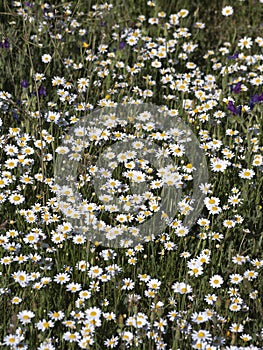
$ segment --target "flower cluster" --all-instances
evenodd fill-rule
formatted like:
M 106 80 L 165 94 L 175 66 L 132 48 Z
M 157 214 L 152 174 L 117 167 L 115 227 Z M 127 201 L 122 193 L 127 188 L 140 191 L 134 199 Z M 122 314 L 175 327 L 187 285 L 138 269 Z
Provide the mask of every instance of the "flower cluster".
M 0 292 L 4 313 L 0 336 L 1 348 L 14 349 L 146 349 L 262 349 L 263 328 L 261 298 L 262 290 L 262 182 L 263 160 L 262 149 L 263 87 L 263 38 L 258 34 L 239 35 L 232 41 L 221 42 L 220 47 L 203 49 L 202 42 L 207 24 L 196 20 L 190 9 L 163 10 L 156 1 L 148 1 L 134 12 L 131 22 L 122 7 L 105 2 L 94 5 L 71 1 L 58 5 L 40 1 L 32 2 L 12 1 L 13 17 L 8 19 L 9 30 L 0 45 L 3 60 L 16 50 L 24 68 L 0 91 L 0 157 L 0 200 L 1 208 L 0 237 Z M 226 5 L 219 13 L 225 26 L 238 12 L 234 6 Z M 162 130 L 164 119 L 169 127 Z

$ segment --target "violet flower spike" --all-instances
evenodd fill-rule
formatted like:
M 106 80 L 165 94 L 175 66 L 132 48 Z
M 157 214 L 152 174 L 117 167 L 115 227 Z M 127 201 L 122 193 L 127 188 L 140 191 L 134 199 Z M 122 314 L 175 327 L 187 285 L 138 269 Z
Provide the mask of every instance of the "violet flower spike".
M 235 54 L 231 56 L 230 54 L 228 57 L 229 60 L 233 59 L 237 59 L 239 54 L 238 53 L 237 51 L 236 53 L 233 53 Z
M 24 5 L 31 8 L 33 7 L 33 4 L 27 1 L 26 1 Z
M 20 84 L 23 88 L 27 88 L 28 86 L 28 84 L 26 80 L 25 79 L 23 80 L 22 81 Z
M 234 86 L 233 91 L 235 94 L 236 94 L 240 92 L 241 92 L 241 82 L 239 82 Z
M 6 37 L 3 42 L 0 43 L 0 47 L 5 49 L 9 49 L 10 48 L 10 44 L 8 39 Z
M 255 104 L 257 103 L 261 103 L 263 100 L 263 91 L 260 95 L 256 94 L 250 98 L 250 109 L 253 109 Z
M 39 89 L 39 96 L 46 96 L 46 89 L 41 85 Z
M 256 94 L 252 97 L 252 102 L 257 103 L 259 103 L 263 101 L 263 91 L 260 95 Z
M 126 44 L 123 40 L 121 43 L 120 41 L 119 48 L 121 51 L 126 45 Z
M 242 107 L 243 106 L 239 106 L 236 108 L 231 100 L 230 102 L 229 100 L 228 104 L 227 109 L 231 111 L 233 115 L 241 115 Z
M 17 112 L 14 108 L 13 111 L 13 117 L 17 122 L 19 118 L 19 117 Z

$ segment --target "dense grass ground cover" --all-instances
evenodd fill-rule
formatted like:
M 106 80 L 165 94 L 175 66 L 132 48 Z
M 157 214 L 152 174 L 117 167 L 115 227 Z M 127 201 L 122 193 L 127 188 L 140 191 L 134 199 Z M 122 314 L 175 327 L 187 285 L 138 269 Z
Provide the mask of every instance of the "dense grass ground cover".
M 0 185 L 0 282 L 0 349 L 174 349 L 263 349 L 262 213 L 263 35 L 263 2 L 256 0 L 234 1 L 114 1 L 107 3 L 100 1 L 3 1 L 0 5 L 1 26 L 0 49 L 1 76 L 0 81 L 0 152 L 1 162 Z M 121 234 L 150 221 L 160 208 L 164 186 L 182 188 L 182 197 L 173 216 L 162 213 L 162 219 L 167 221 L 167 227 L 159 233 L 149 225 L 149 239 L 128 247 L 127 242 L 121 242 L 122 248 L 107 247 L 99 241 L 90 239 L 88 222 L 86 232 L 78 232 L 71 217 L 81 215 L 67 207 L 63 216 L 56 176 L 60 169 L 56 162 L 59 156 L 70 151 L 61 145 L 69 130 L 87 117 L 106 107 L 108 116 L 103 129 L 96 128 L 96 117 L 86 136 L 87 147 L 80 160 L 75 186 L 85 198 L 82 205 L 93 221 L 93 230 L 100 229 L 108 236 L 117 228 Z M 195 210 L 193 185 L 197 171 L 185 151 L 183 133 L 176 129 L 179 120 L 190 127 L 205 155 L 209 177 L 199 189 L 202 209 L 191 228 L 184 224 L 188 215 Z M 127 137 L 139 136 L 149 138 L 160 147 L 155 156 L 160 162 L 159 168 L 136 156 L 141 145 L 134 144 L 131 155 L 124 154 L 123 163 L 117 155 L 108 155 L 112 174 L 96 166 L 100 151 Z M 145 114 L 136 125 L 121 123 L 115 115 L 116 106 L 136 106 L 152 104 L 174 122 L 175 128 L 162 134 Z M 105 196 L 95 195 L 94 184 L 98 178 L 106 179 Z M 129 184 L 140 184 L 143 178 L 148 190 L 139 196 L 129 190 Z M 109 198 L 116 195 L 125 210 L 120 215 Z M 169 157 L 174 161 L 173 166 L 161 167 L 161 159 Z M 77 145 L 72 143 L 69 147 L 78 154 Z

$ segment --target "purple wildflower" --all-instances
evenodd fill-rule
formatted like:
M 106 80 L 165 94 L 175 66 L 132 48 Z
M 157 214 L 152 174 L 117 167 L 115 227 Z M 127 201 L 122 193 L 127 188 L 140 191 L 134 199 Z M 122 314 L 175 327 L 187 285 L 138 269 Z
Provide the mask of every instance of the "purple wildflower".
M 263 101 L 263 91 L 260 95 L 256 94 L 251 98 L 251 102 L 255 103 L 259 103 Z
M 240 92 L 241 92 L 241 82 L 236 83 L 238 84 L 232 85 L 230 87 L 230 91 L 235 93 L 236 94 Z
M 123 40 L 121 43 L 120 41 L 119 49 L 122 50 L 126 45 L 126 44 Z
M 20 84 L 23 88 L 27 88 L 28 86 L 28 84 L 26 80 L 25 79 L 23 80 L 22 81 Z
M 13 109 L 13 117 L 17 122 L 19 118 L 17 111 L 18 110 Z
M 235 54 L 231 56 L 230 54 L 228 57 L 229 60 L 238 58 L 238 54 L 239 55 L 237 51 L 236 53 L 233 53 Z
M 241 115 L 242 107 L 243 106 L 239 106 L 236 108 L 231 100 L 230 102 L 229 100 L 228 104 L 227 109 L 231 111 L 233 114 L 234 115 Z
M 39 96 L 46 96 L 46 89 L 41 85 L 38 92 L 39 92 Z
M 252 97 L 250 99 L 250 109 L 253 109 L 255 104 L 257 103 L 261 103 L 263 100 L 263 91 L 260 95 L 256 94 Z
M 0 47 L 3 48 L 7 49 L 10 48 L 10 44 L 8 39 L 6 37 L 3 42 L 0 43 Z

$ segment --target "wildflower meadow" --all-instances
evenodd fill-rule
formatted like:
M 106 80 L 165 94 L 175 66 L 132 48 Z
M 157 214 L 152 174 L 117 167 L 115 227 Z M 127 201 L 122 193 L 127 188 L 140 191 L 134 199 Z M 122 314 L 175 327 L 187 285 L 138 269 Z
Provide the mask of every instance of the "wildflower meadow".
M 192 0 L 129 0 L 15 1 L 1 0 L 0 8 L 0 264 L 0 349 L 57 350 L 93 349 L 170 350 L 263 350 L 263 221 L 262 217 L 263 153 L 263 0 Z

